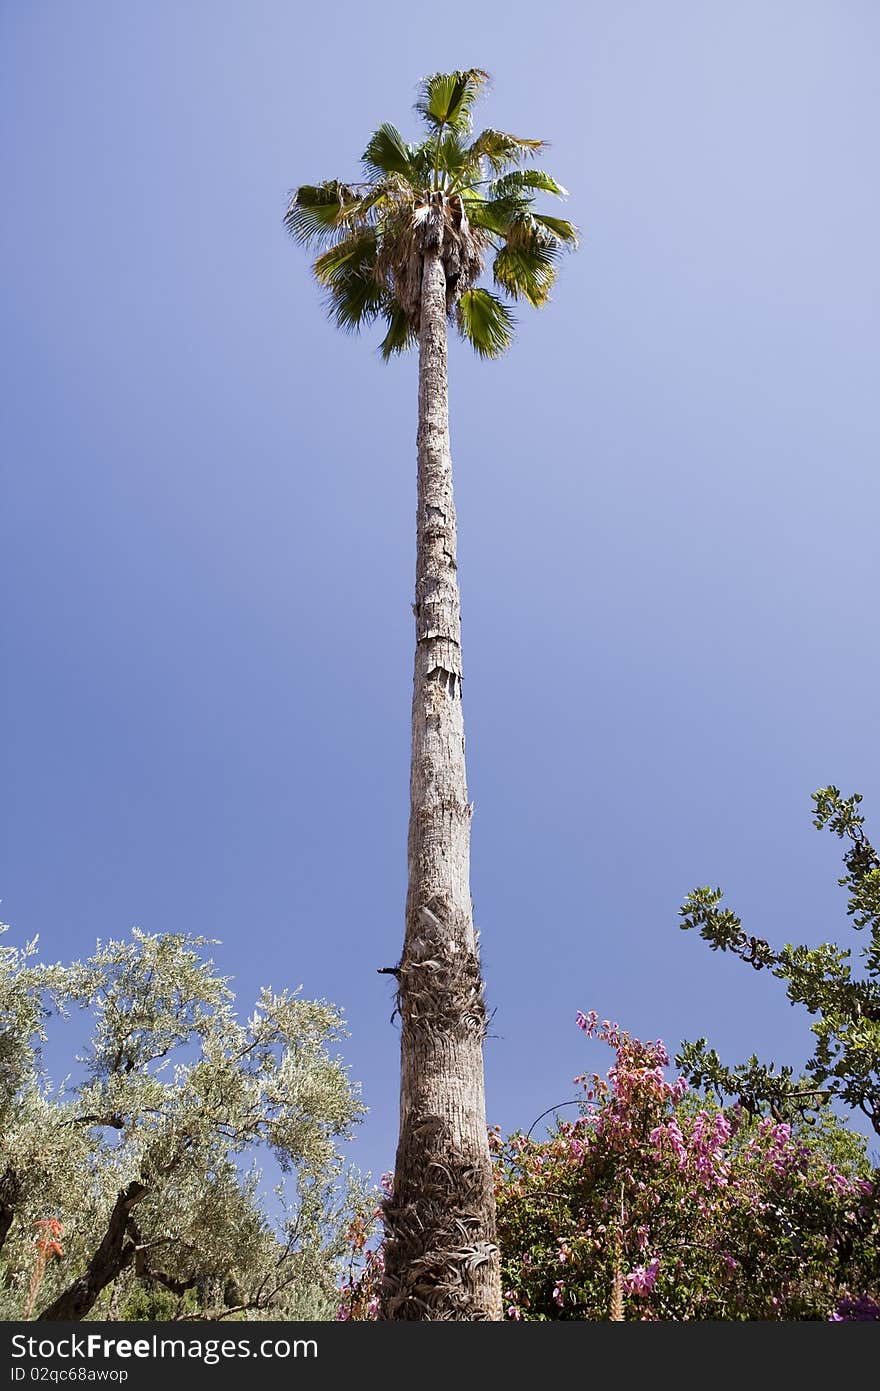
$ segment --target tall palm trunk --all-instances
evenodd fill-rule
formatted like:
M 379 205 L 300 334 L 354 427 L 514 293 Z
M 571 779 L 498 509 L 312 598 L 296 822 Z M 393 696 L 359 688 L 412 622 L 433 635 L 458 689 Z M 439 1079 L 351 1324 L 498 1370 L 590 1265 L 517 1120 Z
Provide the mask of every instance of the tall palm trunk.
M 460 611 L 456 559 L 456 530 L 448 424 L 446 278 L 440 244 L 423 250 L 420 323 L 415 675 L 412 714 L 411 798 L 405 943 L 398 974 L 401 1027 L 400 1131 L 393 1192 L 385 1205 L 386 1232 L 384 1310 L 386 1318 L 414 1320 L 481 1320 L 501 1317 L 500 1279 L 490 1158 L 487 1139 L 482 1051 L 486 1012 L 469 886 L 470 805 L 467 796 L 461 687 Z

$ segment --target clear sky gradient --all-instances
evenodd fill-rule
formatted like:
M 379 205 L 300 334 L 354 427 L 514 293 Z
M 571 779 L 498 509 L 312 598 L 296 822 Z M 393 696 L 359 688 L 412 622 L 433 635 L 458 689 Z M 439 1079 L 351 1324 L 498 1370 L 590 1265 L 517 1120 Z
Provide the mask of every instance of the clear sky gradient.
M 575 1010 L 592 1008 L 669 1045 L 705 1033 L 731 1060 L 755 1051 L 795 1062 L 809 1050 L 808 1026 L 777 985 L 678 931 L 677 907 L 692 885 L 720 882 L 752 932 L 812 943 L 845 930 L 837 844 L 811 829 L 809 793 L 829 781 L 862 793 L 880 834 L 878 752 L 878 180 L 880 9 L 870 0 L 636 0 L 424 6 L 221 1 L 7 0 L 0 15 L 3 331 L 3 914 L 18 941 L 39 932 L 45 956 L 70 958 L 131 927 L 208 933 L 246 1008 L 263 982 L 338 1001 L 351 1024 L 345 1054 L 371 1108 L 351 1155 L 375 1174 L 392 1165 L 397 1123 L 397 1042 L 388 976 L 402 943 L 412 647 L 416 393 L 414 358 L 383 367 L 373 338 L 345 339 L 327 323 L 304 256 L 281 229 L 287 191 L 298 183 L 354 175 L 369 132 L 386 119 L 415 134 L 414 85 L 429 70 L 482 65 L 495 79 L 478 120 L 552 142 L 544 163 L 572 192 L 565 211 L 584 231 L 549 309 L 521 312 L 521 335 L 507 359 L 485 365 L 459 345 L 451 353 L 452 428 L 460 527 L 474 898 L 495 1018 L 486 1051 L 489 1119 L 511 1129 L 572 1094 L 573 1074 L 610 1061 L 575 1030 Z

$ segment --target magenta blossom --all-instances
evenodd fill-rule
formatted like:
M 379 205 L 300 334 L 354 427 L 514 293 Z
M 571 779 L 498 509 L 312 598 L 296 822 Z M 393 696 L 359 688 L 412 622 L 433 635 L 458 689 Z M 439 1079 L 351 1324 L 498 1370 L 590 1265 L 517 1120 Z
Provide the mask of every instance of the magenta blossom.
M 829 1321 L 839 1322 L 844 1321 L 880 1321 L 880 1303 L 867 1294 L 857 1298 L 844 1298 L 839 1304 L 835 1312 L 831 1314 Z
M 640 1265 L 635 1267 L 624 1279 L 624 1286 L 627 1292 L 639 1296 L 644 1296 L 652 1292 L 656 1283 L 660 1262 L 658 1257 L 654 1257 L 648 1266 Z

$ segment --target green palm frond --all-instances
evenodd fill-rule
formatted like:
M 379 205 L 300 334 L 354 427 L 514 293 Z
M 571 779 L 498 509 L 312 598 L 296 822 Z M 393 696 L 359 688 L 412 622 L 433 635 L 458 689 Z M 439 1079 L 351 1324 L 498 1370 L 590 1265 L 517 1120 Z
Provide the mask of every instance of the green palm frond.
M 440 173 L 446 176 L 447 186 L 452 187 L 463 175 L 467 177 L 470 171 L 470 152 L 457 133 L 452 131 L 440 140 L 431 142 L 436 166 Z
M 458 327 L 462 337 L 469 341 L 479 356 L 486 358 L 499 357 L 509 346 L 513 336 L 514 321 L 510 309 L 496 296 L 484 288 L 476 287 L 463 292 L 459 300 L 456 313 Z
M 576 247 L 578 243 L 578 231 L 574 224 L 567 220 L 544 214 L 532 213 L 533 220 L 543 229 L 550 233 L 557 241 Z
M 546 303 L 557 274 L 558 246 L 534 235 L 529 241 L 521 243 L 507 243 L 496 255 L 493 265 L 494 282 L 513 298 L 524 298 L 536 308 Z
M 577 246 L 578 231 L 574 224 L 562 218 L 535 212 L 527 190 L 506 193 L 504 197 L 484 197 L 470 190 L 463 190 L 462 195 L 465 201 L 470 222 L 498 236 L 520 240 L 529 238 L 536 232 L 549 234 L 555 241 Z
M 567 197 L 567 190 L 548 174 L 544 171 L 536 169 L 516 170 L 508 173 L 494 183 L 492 190 L 492 198 L 503 199 L 520 194 L 525 191 L 544 191 L 560 197 Z
M 313 266 L 315 277 L 328 291 L 328 306 L 338 327 L 348 331 L 356 331 L 373 321 L 385 308 L 390 297 L 383 279 L 376 274 L 377 247 L 377 232 L 373 226 L 356 230 L 318 257 Z
M 388 301 L 388 290 L 371 276 L 353 273 L 332 283 L 328 297 L 329 305 L 334 321 L 338 327 L 346 331 L 357 332 L 363 327 L 372 323 L 386 308 Z
M 428 139 L 413 148 L 413 159 L 414 175 L 416 183 L 419 187 L 424 189 L 432 186 L 435 166 L 437 147 L 437 136 Z
M 510 197 L 503 199 L 486 198 L 463 189 L 463 196 L 469 221 L 474 226 L 501 237 L 506 237 L 517 222 L 529 217 L 529 204 L 527 199 Z
M 380 222 L 392 211 L 404 205 L 412 206 L 414 196 L 413 184 L 403 175 L 392 173 L 374 181 L 363 193 L 358 206 L 358 217 L 365 222 Z
M 471 154 L 476 162 L 484 158 L 494 173 L 502 173 L 512 166 L 520 164 L 546 148 L 546 142 L 516 137 L 508 133 L 488 128 L 477 136 L 470 148 Z
M 380 179 L 384 176 L 394 174 L 402 176 L 410 182 L 415 182 L 417 178 L 417 171 L 414 164 L 414 149 L 406 143 L 396 127 L 388 123 L 383 123 L 373 134 L 362 157 L 362 162 L 367 173 L 372 176 Z
M 489 80 L 489 74 L 482 70 L 477 68 L 446 73 L 435 73 L 425 78 L 419 85 L 419 97 L 414 108 L 435 131 L 448 127 L 461 133 L 469 133 L 471 122 L 471 110 L 483 87 Z
M 315 186 L 303 185 L 294 192 L 284 218 L 284 224 L 295 240 L 304 245 L 320 245 L 335 237 L 355 215 L 360 199 L 353 188 L 337 180 L 332 180 Z
M 396 302 L 392 302 L 383 310 L 388 329 L 379 347 L 383 360 L 387 361 L 393 356 L 403 353 L 417 340 L 417 335 L 405 311 Z
M 377 235 L 375 227 L 366 227 L 352 232 L 318 257 L 313 266 L 313 271 L 319 283 L 326 287 L 331 287 L 352 275 L 370 273 L 375 263 L 377 251 Z
M 497 215 L 504 225 L 503 238 L 508 245 L 529 249 L 536 242 L 557 246 L 558 240 L 538 223 L 529 200 L 500 201 L 492 205 Z

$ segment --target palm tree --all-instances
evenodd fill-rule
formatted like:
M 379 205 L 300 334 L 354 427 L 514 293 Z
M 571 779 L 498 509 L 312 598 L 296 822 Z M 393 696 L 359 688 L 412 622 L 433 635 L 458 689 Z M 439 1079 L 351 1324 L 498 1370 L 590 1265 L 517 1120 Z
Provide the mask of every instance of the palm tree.
M 514 328 L 509 300 L 544 305 L 556 277 L 560 252 L 577 241 L 571 222 L 534 210 L 535 194 L 565 195 L 552 176 L 526 164 L 545 144 L 488 128 L 473 138 L 471 111 L 489 76 L 479 68 L 429 76 L 420 85 L 416 109 L 429 130 L 420 143 L 409 144 L 395 127 L 385 123 L 373 134 L 363 155 L 364 181 L 305 185 L 294 191 L 284 222 L 296 241 L 320 250 L 313 269 L 337 326 L 350 331 L 381 320 L 386 330 L 380 348 L 385 359 L 419 345 L 416 631 L 405 941 L 396 974 L 401 1032 L 401 1111 L 393 1191 L 384 1204 L 385 1246 L 384 1318 L 400 1320 L 475 1320 L 501 1317 L 501 1292 L 485 1109 L 482 1048 L 488 1018 L 469 888 L 470 803 L 467 796 L 461 692 L 461 633 L 447 392 L 447 325 L 450 320 L 481 357 L 497 357 L 509 346 Z M 496 292 L 477 284 L 490 256 Z

